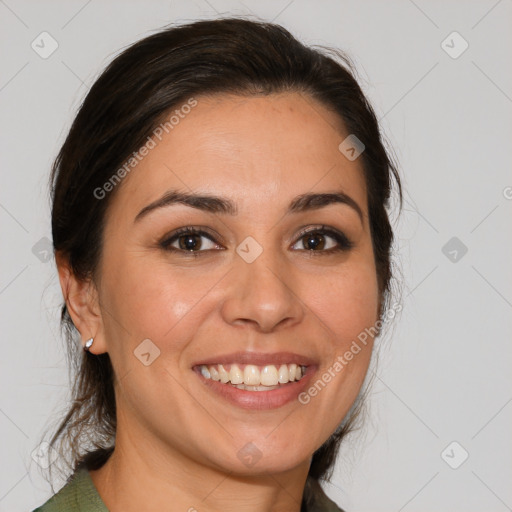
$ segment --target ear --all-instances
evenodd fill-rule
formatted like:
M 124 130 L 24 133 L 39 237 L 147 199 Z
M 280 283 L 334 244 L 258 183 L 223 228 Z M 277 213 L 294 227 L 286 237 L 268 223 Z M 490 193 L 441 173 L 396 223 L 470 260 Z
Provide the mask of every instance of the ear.
M 80 333 L 82 340 L 82 347 L 89 338 L 94 338 L 94 342 L 89 351 L 95 354 L 99 354 L 107 352 L 105 340 L 104 328 L 99 303 L 98 293 L 95 285 L 91 279 L 83 280 L 74 275 L 69 264 L 68 258 L 60 253 L 56 253 L 56 260 L 60 284 L 67 308 L 69 314 L 75 326 Z

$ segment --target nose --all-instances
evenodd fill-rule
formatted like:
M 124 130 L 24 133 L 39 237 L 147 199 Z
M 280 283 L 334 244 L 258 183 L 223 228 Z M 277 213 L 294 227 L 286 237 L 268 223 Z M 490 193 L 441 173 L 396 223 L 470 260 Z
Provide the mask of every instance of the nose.
M 292 287 L 293 273 L 284 260 L 277 255 L 270 254 L 270 250 L 265 250 L 253 263 L 248 263 L 237 256 L 230 277 L 231 282 L 227 296 L 222 306 L 222 315 L 224 320 L 231 325 L 240 326 L 251 325 L 260 332 L 271 332 L 284 327 L 290 327 L 301 322 L 304 316 L 304 304 Z

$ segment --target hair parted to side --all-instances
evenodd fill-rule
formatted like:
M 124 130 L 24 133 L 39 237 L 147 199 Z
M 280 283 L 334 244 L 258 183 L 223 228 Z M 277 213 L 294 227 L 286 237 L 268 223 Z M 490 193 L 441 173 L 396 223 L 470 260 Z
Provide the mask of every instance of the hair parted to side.
M 102 237 L 107 209 L 120 185 L 100 200 L 94 194 L 145 142 L 167 113 L 190 98 L 224 93 L 249 96 L 288 92 L 298 92 L 337 113 L 347 132 L 339 137 L 354 133 L 366 147 L 361 157 L 367 189 L 369 217 L 381 302 L 381 318 L 388 306 L 392 274 L 391 253 L 393 234 L 387 212 L 392 191 L 396 187 L 401 206 L 402 194 L 398 172 L 384 146 L 375 114 L 354 77 L 349 59 L 339 50 L 306 47 L 280 25 L 241 18 L 222 18 L 166 28 L 133 44 L 112 61 L 93 85 L 82 104 L 53 166 L 51 176 L 53 249 L 67 260 L 73 273 L 80 279 L 96 279 L 102 251 Z M 115 375 L 108 354 L 95 355 L 82 351 L 79 334 L 63 304 L 61 322 L 67 339 L 70 367 L 75 377 L 70 408 L 50 441 L 73 470 L 81 463 L 92 469 L 100 467 L 112 452 L 116 433 Z M 362 392 L 340 427 L 314 454 L 305 493 L 321 479 L 330 478 L 341 440 L 354 429 L 363 398 Z

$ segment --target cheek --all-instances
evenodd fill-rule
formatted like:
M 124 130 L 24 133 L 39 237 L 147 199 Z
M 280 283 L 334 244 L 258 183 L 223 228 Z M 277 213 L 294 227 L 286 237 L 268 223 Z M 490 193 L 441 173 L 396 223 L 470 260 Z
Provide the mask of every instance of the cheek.
M 324 280 L 323 293 L 318 286 L 310 288 L 308 305 L 311 309 L 323 334 L 326 358 L 315 379 L 302 397 L 301 402 L 314 410 L 314 415 L 328 419 L 321 427 L 320 438 L 332 432 L 347 413 L 356 398 L 365 379 L 373 348 L 373 339 L 369 334 L 378 319 L 378 286 L 374 265 L 370 262 L 347 268 Z
M 189 399 L 183 395 L 175 377 L 181 366 L 183 357 L 212 305 L 213 293 L 207 294 L 208 290 L 214 286 L 219 277 L 212 274 L 199 276 L 191 269 L 181 269 L 177 270 L 164 262 L 132 255 L 111 265 L 111 270 L 103 283 L 105 312 L 104 317 L 110 357 L 119 381 L 118 398 L 121 403 L 128 403 L 140 412 L 140 418 L 151 418 L 156 424 L 155 411 L 164 418 L 169 429 L 177 428 L 184 419 L 181 415 L 189 406 Z M 166 399 L 162 402 L 162 395 L 154 390 L 165 392 Z M 165 413 L 165 409 L 173 410 L 172 416 Z M 150 354 L 145 360 L 144 353 Z
M 126 351 L 127 340 L 134 349 L 142 340 L 150 338 L 162 350 L 170 347 L 177 356 L 192 333 L 188 335 L 185 331 L 198 327 L 205 312 L 205 296 L 213 293 L 208 291 L 214 287 L 219 278 L 214 272 L 198 272 L 197 269 L 172 267 L 164 261 L 157 261 L 153 258 L 132 256 L 128 251 L 126 258 L 118 258 L 107 273 L 102 287 L 104 291 L 103 302 L 108 309 L 105 321 L 111 352 Z M 172 339 L 172 347 L 168 346 Z
M 374 267 L 371 263 L 349 266 L 322 278 L 313 283 L 308 280 L 304 282 L 304 293 L 307 298 L 306 302 L 326 330 L 334 351 L 345 350 L 346 346 L 368 327 L 374 325 L 378 318 L 378 285 Z

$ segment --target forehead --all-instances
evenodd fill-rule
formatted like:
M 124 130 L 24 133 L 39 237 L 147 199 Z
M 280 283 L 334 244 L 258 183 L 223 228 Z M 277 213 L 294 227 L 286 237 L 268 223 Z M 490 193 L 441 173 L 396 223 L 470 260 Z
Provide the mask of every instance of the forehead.
M 360 159 L 351 162 L 339 151 L 338 146 L 348 135 L 339 116 L 309 97 L 298 92 L 247 97 L 223 95 L 195 98 L 197 103 L 193 108 L 180 110 L 180 105 L 175 106 L 169 115 L 178 110 L 181 115 L 173 117 L 173 127 L 153 139 L 156 144 L 139 162 L 124 180 L 112 207 L 118 209 L 137 211 L 170 189 L 202 192 L 231 197 L 241 208 L 268 205 L 288 204 L 290 198 L 309 191 L 341 190 L 350 195 L 359 203 L 362 210 L 366 211 L 366 189 Z

